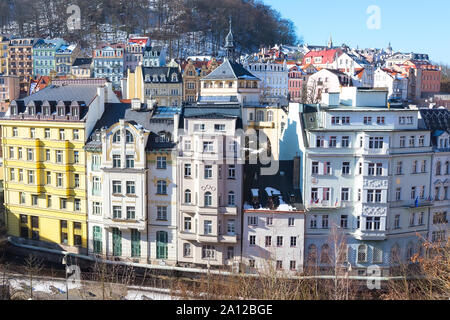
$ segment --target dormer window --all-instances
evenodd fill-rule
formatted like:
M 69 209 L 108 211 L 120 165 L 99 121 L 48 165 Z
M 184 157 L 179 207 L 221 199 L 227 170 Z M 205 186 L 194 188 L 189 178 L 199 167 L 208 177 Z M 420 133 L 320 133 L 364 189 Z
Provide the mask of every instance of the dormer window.
M 172 74 L 172 82 L 177 82 L 178 80 L 178 78 L 176 74 L 174 74 L 176 73 Z
M 151 80 L 151 79 L 150 75 L 146 75 L 145 77 L 145 81 L 148 82 L 152 81 Z
M 164 74 L 163 74 L 160 76 L 161 82 L 166 82 L 166 78 Z
M 35 107 L 33 106 L 29 106 L 28 109 L 28 114 L 34 116 L 36 112 L 35 111 Z
M 171 137 L 170 133 L 162 131 L 164 132 L 158 132 L 158 137 L 155 139 L 157 143 L 162 143 L 169 142 L 171 141 Z
M 50 106 L 44 106 L 43 109 L 43 115 L 45 116 L 49 116 L 50 114 Z
M 58 116 L 64 116 L 65 114 L 65 107 L 63 106 L 58 106 L 57 111 Z
M 71 112 L 72 116 L 74 117 L 78 117 L 79 115 L 79 111 L 78 107 L 72 107 Z
M 153 75 L 153 82 L 158 82 L 158 77 L 155 73 L 155 75 Z
M 11 106 L 11 115 L 18 115 L 18 109 L 17 105 L 13 105 L 15 106 Z

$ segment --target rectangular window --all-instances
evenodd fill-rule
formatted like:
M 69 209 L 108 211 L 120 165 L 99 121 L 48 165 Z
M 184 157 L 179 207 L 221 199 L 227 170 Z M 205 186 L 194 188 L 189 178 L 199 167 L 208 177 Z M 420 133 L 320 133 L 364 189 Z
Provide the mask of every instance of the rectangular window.
M 73 140 L 79 140 L 79 131 L 78 129 L 74 129 L 73 132 Z
M 329 227 L 329 216 L 327 215 L 323 215 L 322 218 L 322 229 L 328 229 Z
M 80 159 L 79 158 L 79 151 L 74 151 L 74 163 L 77 164 L 78 164 Z
M 234 165 L 229 165 L 228 168 L 228 179 L 235 179 L 236 177 L 236 169 Z
M 81 200 L 79 199 L 74 199 L 74 211 L 80 211 L 81 209 Z
M 270 236 L 266 236 L 265 239 L 265 245 L 266 247 L 270 247 L 272 244 L 272 237 Z
M 185 217 L 184 220 L 184 231 L 186 232 L 190 232 L 192 229 L 192 218 L 190 217 Z
M 350 162 L 343 162 L 342 167 L 342 175 L 349 175 L 350 173 Z
M 166 169 L 167 167 L 167 158 L 165 157 L 157 157 L 157 169 Z
M 349 188 L 342 188 L 341 191 L 341 201 L 349 201 Z
M 65 198 L 60 198 L 60 209 L 67 209 L 67 199 Z
M 167 221 L 168 220 L 167 213 L 167 206 L 158 206 L 157 209 L 157 220 L 163 221 Z
M 205 220 L 204 223 L 204 235 L 208 235 L 212 234 L 212 221 L 208 220 Z
M 33 161 L 34 159 L 34 154 L 33 149 L 27 149 L 27 160 L 29 161 Z
M 329 142 L 329 148 L 335 148 L 337 145 L 337 137 L 335 136 L 331 136 Z
M 59 129 L 59 140 L 65 140 L 65 130 L 63 129 Z
M 348 148 L 350 144 L 350 137 L 348 136 L 343 136 L 342 138 L 341 147 L 344 148 Z
M 129 168 L 133 168 L 135 167 L 135 163 L 134 156 L 132 155 L 127 155 L 126 158 L 126 167 Z
M 341 228 L 347 229 L 348 227 L 348 215 L 341 215 L 340 222 L 340 224 Z
M 35 180 L 35 176 L 34 171 L 30 170 L 28 172 L 28 183 L 30 184 L 34 184 Z
M 204 178 L 207 179 L 211 179 L 212 177 L 212 170 L 213 170 L 211 165 L 206 165 L 204 169 Z
M 50 161 L 50 157 L 51 159 L 50 155 L 50 151 L 51 150 L 47 149 L 45 150 L 46 160 L 46 161 Z
M 319 162 L 315 161 L 316 162 L 312 162 L 312 174 L 314 175 L 318 175 L 319 173 Z
M 191 171 L 191 164 L 185 164 L 184 167 L 184 173 L 185 177 L 191 177 L 192 172 Z
M 102 207 L 100 202 L 93 202 L 93 214 L 96 215 L 101 215 L 102 213 Z
M 295 224 L 295 218 L 288 218 L 288 226 L 294 226 Z
M 383 144 L 384 138 L 382 137 L 370 137 L 369 140 L 369 149 L 383 149 Z
M 283 245 L 283 236 L 277 236 L 277 247 L 282 247 Z
M 214 152 L 214 149 L 213 142 L 203 142 L 203 152 Z
M 79 188 L 80 186 L 80 178 L 79 174 L 75 174 L 74 177 L 74 188 Z
M 296 247 L 297 245 L 297 237 L 293 236 L 291 236 L 290 239 L 290 247 Z
M 133 206 L 128 206 L 126 207 L 127 219 L 130 220 L 135 220 L 135 207 Z
M 119 155 L 113 155 L 113 168 L 120 168 L 121 166 L 121 156 Z
M 112 184 L 113 194 L 122 194 L 121 188 L 122 184 L 121 186 L 121 181 L 112 181 Z
M 45 128 L 45 139 L 50 139 L 50 129 L 49 128 Z
M 121 219 L 122 215 L 122 210 L 121 206 L 113 206 L 113 219 Z
M 63 152 L 61 151 L 56 151 L 56 162 L 58 163 L 62 163 L 63 161 Z

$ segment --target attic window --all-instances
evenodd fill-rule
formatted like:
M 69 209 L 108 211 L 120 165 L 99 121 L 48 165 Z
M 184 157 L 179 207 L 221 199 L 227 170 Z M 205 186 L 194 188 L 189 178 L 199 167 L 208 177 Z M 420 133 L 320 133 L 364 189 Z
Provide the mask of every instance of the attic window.
M 145 81 L 151 81 L 150 75 L 146 75 L 145 77 Z
M 78 107 L 72 107 L 72 109 L 71 113 L 73 117 L 78 117 L 79 115 Z
M 174 74 L 176 73 L 172 74 L 172 82 L 177 82 L 178 80 L 178 78 L 176 74 Z
M 60 106 L 62 107 L 58 107 L 58 116 L 64 116 L 65 114 L 64 107 Z
M 164 74 L 163 74 L 160 76 L 161 82 L 166 82 L 166 78 Z
M 44 106 L 43 108 L 43 112 L 44 116 L 49 116 L 50 114 L 50 107 L 48 106 Z
M 155 75 L 153 75 L 153 82 L 158 82 L 158 77 L 155 73 Z

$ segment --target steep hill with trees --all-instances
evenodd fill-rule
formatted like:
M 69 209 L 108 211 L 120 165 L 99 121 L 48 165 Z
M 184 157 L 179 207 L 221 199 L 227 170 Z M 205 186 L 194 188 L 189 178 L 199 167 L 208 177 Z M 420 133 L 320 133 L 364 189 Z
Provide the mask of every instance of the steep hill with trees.
M 69 2 L 65 0 L 1 0 L 0 5 L 0 32 L 24 36 L 47 37 L 61 37 L 70 41 L 78 42 L 88 48 L 99 42 L 109 38 L 104 36 L 107 32 L 124 37 L 130 34 L 147 34 L 154 40 L 160 40 L 170 45 L 172 57 L 177 57 L 182 54 L 181 48 L 187 45 L 195 48 L 199 55 L 208 48 L 213 53 L 218 53 L 228 30 L 228 21 L 231 16 L 238 49 L 242 54 L 253 51 L 262 45 L 287 44 L 296 44 L 298 41 L 293 22 L 283 18 L 278 12 L 259 0 L 96 0 L 74 0 Z M 67 27 L 67 20 L 71 14 L 66 14 L 68 4 L 77 4 L 81 10 L 81 30 L 69 31 Z

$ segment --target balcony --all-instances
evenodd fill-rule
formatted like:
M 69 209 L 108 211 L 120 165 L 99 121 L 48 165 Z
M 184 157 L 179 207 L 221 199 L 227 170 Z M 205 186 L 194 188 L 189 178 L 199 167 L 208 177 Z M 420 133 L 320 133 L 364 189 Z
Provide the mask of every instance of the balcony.
M 118 219 L 109 217 L 104 219 L 104 222 L 105 228 L 117 228 L 121 230 L 125 230 L 136 229 L 141 232 L 146 230 L 147 222 L 144 220 Z
M 381 241 L 386 240 L 386 231 L 382 230 L 361 230 L 359 229 L 353 233 L 353 235 L 356 239 L 360 240 L 371 241 Z
M 252 128 L 258 129 L 267 128 L 271 129 L 275 128 L 275 123 L 272 121 L 250 121 L 249 123 L 249 127 Z
M 197 239 L 197 235 L 195 233 L 185 232 L 183 231 L 179 233 L 179 236 L 181 240 L 194 241 L 198 240 Z
M 410 208 L 431 207 L 433 206 L 433 202 L 429 200 L 425 199 L 419 199 L 418 203 L 417 204 L 415 200 L 407 200 L 393 201 L 389 203 L 391 208 Z
M 236 235 L 222 235 L 220 236 L 219 237 L 219 241 L 222 243 L 233 244 L 237 244 L 238 242 L 238 236 Z
M 238 214 L 237 209 L 237 207 L 221 207 L 219 208 L 219 212 L 220 214 L 236 216 Z

